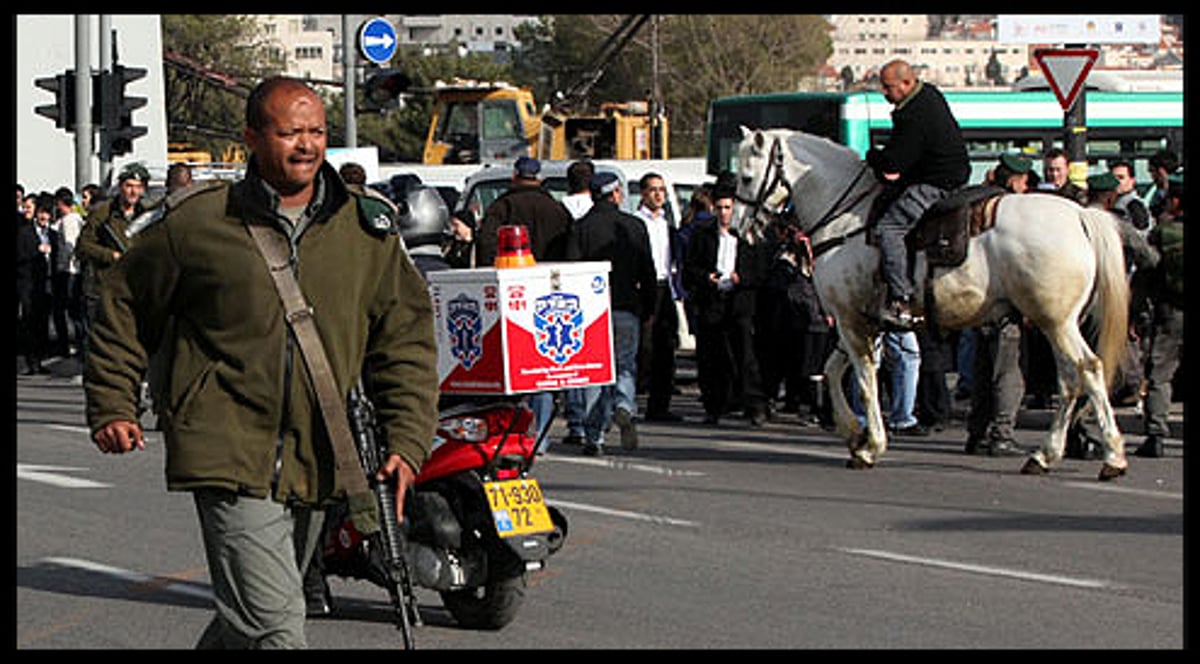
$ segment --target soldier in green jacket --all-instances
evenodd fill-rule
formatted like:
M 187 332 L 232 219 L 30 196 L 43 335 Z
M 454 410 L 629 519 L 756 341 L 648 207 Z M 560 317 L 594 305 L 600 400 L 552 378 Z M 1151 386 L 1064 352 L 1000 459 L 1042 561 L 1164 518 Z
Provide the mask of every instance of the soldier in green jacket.
M 199 640 L 198 647 L 305 647 L 305 604 L 300 580 L 320 533 L 323 507 L 346 495 L 335 470 L 333 448 L 298 343 L 286 319 L 266 263 L 246 227 L 260 224 L 289 239 L 292 269 L 311 308 L 339 390 L 344 396 L 360 374 L 369 387 L 390 453 L 376 477 L 397 479 L 397 517 L 402 518 L 403 496 L 428 454 L 436 422 L 437 382 L 432 302 L 394 227 L 394 207 L 362 189 L 349 190 L 325 159 L 326 119 L 322 100 L 302 81 L 278 76 L 259 83 L 247 101 L 245 140 L 252 154 L 244 180 L 194 187 L 165 201 L 160 219 L 146 228 L 104 281 L 84 378 L 88 419 L 94 442 L 104 453 L 122 453 L 145 447 L 136 416 L 137 386 L 151 352 L 160 347 L 172 357 L 160 422 L 165 438 L 167 489 L 194 492 L 218 613 Z
M 123 168 L 118 176 L 118 189 L 116 197 L 97 204 L 87 215 L 76 244 L 75 255 L 82 269 L 82 279 L 84 303 L 85 344 L 88 337 L 87 331 L 94 316 L 97 303 L 99 281 L 128 249 L 133 241 L 124 234 L 130 223 L 145 211 L 143 199 L 149 178 L 148 170 L 142 164 L 134 163 Z

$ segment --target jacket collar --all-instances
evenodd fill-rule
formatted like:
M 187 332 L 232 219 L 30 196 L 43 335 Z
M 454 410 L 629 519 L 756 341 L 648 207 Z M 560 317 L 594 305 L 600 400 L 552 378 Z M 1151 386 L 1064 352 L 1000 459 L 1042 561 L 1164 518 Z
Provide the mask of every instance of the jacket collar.
M 252 155 L 243 179 L 233 185 L 229 202 L 229 212 L 236 217 L 249 216 L 274 219 L 278 217 L 278 194 L 261 176 L 255 159 Z M 322 222 L 328 219 L 349 200 L 349 193 L 334 167 L 328 161 L 323 162 L 318 172 L 314 196 L 304 216 L 312 222 Z

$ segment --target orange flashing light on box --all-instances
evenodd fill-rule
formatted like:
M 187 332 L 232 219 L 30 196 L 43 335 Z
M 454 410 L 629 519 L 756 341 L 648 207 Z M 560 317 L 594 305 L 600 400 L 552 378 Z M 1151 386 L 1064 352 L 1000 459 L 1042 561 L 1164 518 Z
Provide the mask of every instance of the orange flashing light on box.
M 498 242 L 497 253 L 494 266 L 498 268 L 527 267 L 537 264 L 530 248 L 528 229 L 525 225 L 505 225 L 498 228 Z

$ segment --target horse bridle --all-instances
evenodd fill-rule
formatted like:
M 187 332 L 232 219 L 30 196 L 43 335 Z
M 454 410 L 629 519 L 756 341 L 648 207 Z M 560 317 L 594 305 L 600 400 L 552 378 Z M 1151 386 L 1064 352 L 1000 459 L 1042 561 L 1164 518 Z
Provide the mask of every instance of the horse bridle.
M 783 212 L 783 204 L 773 211 L 767 204 L 767 200 L 781 185 L 787 193 L 786 201 L 792 197 L 792 187 L 784 175 L 781 139 L 777 137 L 773 141 L 768 156 L 768 164 L 755 199 L 751 201 L 736 195 L 737 200 L 750 208 L 753 215 L 757 215 L 759 210 L 766 210 L 768 214 L 778 216 Z M 805 234 L 810 238 L 831 222 L 856 206 L 879 186 L 878 182 L 865 189 L 847 203 L 847 199 L 868 171 L 869 165 L 864 161 L 859 171 L 854 178 L 830 207 Z M 843 243 L 850 238 L 867 230 L 868 226 L 865 222 L 862 226 L 843 235 L 818 243 L 812 247 L 813 257 L 818 256 L 828 250 Z
M 765 210 L 772 215 L 779 215 L 782 211 L 784 205 L 779 205 L 779 209 L 771 210 L 767 205 L 767 199 L 781 184 L 787 195 L 783 201 L 790 199 L 792 192 L 791 185 L 784 176 L 782 147 L 780 138 L 774 138 L 768 156 L 768 163 L 756 196 L 753 200 L 746 199 L 735 193 L 735 197 L 737 201 L 749 207 L 753 215 L 757 216 L 759 210 Z M 774 178 L 770 178 L 773 170 Z

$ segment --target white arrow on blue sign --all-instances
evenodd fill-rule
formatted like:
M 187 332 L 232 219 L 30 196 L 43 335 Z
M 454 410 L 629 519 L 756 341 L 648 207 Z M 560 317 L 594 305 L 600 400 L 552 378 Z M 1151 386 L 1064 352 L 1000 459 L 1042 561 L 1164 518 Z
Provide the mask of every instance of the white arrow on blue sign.
M 391 60 L 397 48 L 397 35 L 393 26 L 387 19 L 378 17 L 365 22 L 360 29 L 359 42 L 361 52 L 369 60 L 377 64 L 382 64 Z

